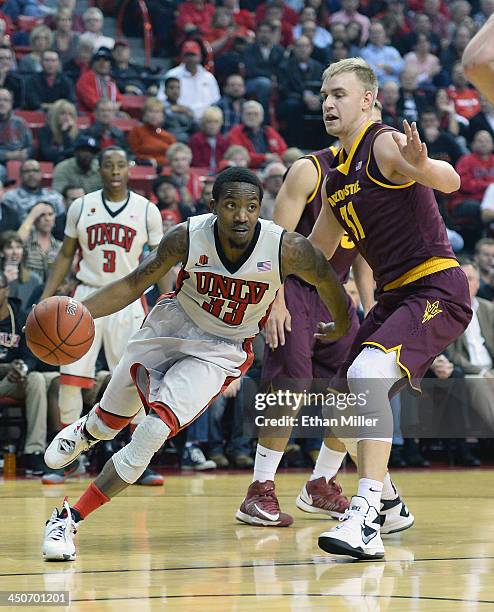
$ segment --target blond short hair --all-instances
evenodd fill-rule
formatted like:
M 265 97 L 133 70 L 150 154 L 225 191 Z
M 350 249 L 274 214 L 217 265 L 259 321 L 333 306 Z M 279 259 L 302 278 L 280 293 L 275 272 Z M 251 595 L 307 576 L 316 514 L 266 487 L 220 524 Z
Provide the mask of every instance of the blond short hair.
M 214 106 L 210 106 L 204 110 L 203 114 L 200 121 L 202 127 L 205 123 L 205 122 L 211 119 L 218 120 L 222 123 L 220 124 L 223 125 L 223 114 L 222 110 L 218 107 Z
M 145 101 L 143 105 L 143 116 L 147 111 L 152 110 L 159 110 L 164 111 L 164 105 L 162 101 L 155 97 L 150 97 L 145 100 Z
M 178 142 L 171 145 L 167 148 L 166 152 L 166 156 L 169 162 L 178 153 L 184 153 L 188 155 L 191 161 L 192 159 L 192 151 L 189 146 L 188 146 L 183 143 Z
M 243 155 L 248 164 L 250 164 L 250 157 L 249 153 L 247 149 L 241 145 L 230 145 L 224 154 L 223 159 L 230 161 L 233 159 L 235 155 L 239 154 Z
M 354 73 L 363 85 L 366 91 L 370 91 L 374 94 L 374 99 L 376 95 L 377 97 L 378 85 L 377 77 L 369 64 L 364 59 L 353 57 L 340 60 L 329 65 L 323 73 L 323 81 L 338 75 L 346 73 Z

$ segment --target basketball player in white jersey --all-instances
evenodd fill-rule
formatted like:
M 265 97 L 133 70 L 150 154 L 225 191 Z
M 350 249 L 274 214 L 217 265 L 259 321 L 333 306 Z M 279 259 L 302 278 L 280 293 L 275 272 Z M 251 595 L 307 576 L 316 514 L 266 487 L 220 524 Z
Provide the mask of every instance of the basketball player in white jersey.
M 125 307 L 161 278 L 178 262 L 182 262 L 176 293 L 163 296 L 150 313 L 141 329 L 133 336 L 99 404 L 87 415 L 58 434 L 45 453 L 45 462 L 53 468 L 62 468 L 100 440 L 111 439 L 133 418 L 135 408 L 128 400 L 129 390 L 136 386 L 149 415 L 137 427 L 129 444 L 112 456 L 99 475 L 72 508 L 65 500 L 61 513 L 55 509 L 46 526 L 43 553 L 46 560 L 74 560 L 76 555 L 73 539 L 78 522 L 137 480 L 158 448 L 170 437 L 196 419 L 231 382 L 245 373 L 253 361 L 252 339 L 264 325 L 274 298 L 286 275 L 295 274 L 316 287 L 322 299 L 334 317 L 335 323 L 319 323 L 319 336 L 332 340 L 346 333 L 349 325 L 344 291 L 322 253 L 299 234 L 286 232 L 272 222 L 259 219 L 262 186 L 255 173 L 243 168 L 229 168 L 220 173 L 215 181 L 211 203 L 213 213 L 190 218 L 188 222 L 177 225 L 166 234 L 159 246 L 134 272 L 85 299 L 84 303 L 95 318 L 104 317 Z
M 79 282 L 74 295 L 76 299 L 83 300 L 98 289 L 124 277 L 138 266 L 144 247 L 155 248 L 163 236 L 161 216 L 157 207 L 141 195 L 128 190 L 128 158 L 124 149 L 113 146 L 103 150 L 100 155 L 100 170 L 103 188 L 75 200 L 68 209 L 64 241 L 42 295 L 41 299 L 54 295 L 68 273 L 78 250 L 81 254 L 76 277 Z M 140 297 L 118 312 L 97 320 L 95 324 L 95 339 L 88 353 L 75 363 L 61 367 L 59 402 L 62 425 L 66 426 L 78 420 L 83 408 L 82 388 L 91 388 L 94 383 L 96 359 L 103 344 L 110 373 L 114 370 L 123 354 L 129 338 L 138 330 L 144 319 L 146 312 L 144 297 Z M 128 389 L 126 402 L 133 405 L 137 414 L 141 405 L 136 389 Z M 147 472 L 139 484 L 163 484 L 163 478 L 159 474 Z M 63 482 L 63 472 L 47 473 L 43 481 L 48 484 Z M 145 417 L 143 410 L 134 424 Z

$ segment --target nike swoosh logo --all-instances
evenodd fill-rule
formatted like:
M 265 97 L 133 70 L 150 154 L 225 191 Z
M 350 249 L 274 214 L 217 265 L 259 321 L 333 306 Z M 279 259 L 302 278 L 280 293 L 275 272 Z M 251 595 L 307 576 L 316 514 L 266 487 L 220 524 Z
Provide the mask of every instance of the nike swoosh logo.
M 263 457 L 267 457 L 268 456 L 259 452 L 258 454 Z
M 279 513 L 275 514 L 270 514 L 266 512 L 259 508 L 258 504 L 254 504 L 254 507 L 257 511 L 259 513 L 262 515 L 267 519 L 271 521 L 278 521 L 279 519 Z
M 379 490 L 375 490 L 371 488 L 368 489 L 372 492 L 378 493 L 382 493 L 383 492 Z
M 376 530 L 364 524 L 361 528 L 363 542 L 367 545 L 377 534 Z

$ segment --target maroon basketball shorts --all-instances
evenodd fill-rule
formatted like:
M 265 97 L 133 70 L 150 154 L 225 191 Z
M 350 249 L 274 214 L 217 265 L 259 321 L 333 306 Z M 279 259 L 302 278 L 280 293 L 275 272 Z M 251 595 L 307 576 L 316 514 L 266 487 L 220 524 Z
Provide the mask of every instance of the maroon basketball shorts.
M 273 350 L 266 346 L 264 356 L 261 380 L 264 388 L 270 385 L 277 389 L 285 389 L 295 392 L 310 391 L 313 381 L 323 383 L 325 389 L 344 362 L 354 341 L 359 325 L 358 317 L 350 296 L 347 296 L 349 317 L 351 321 L 351 328 L 347 334 L 335 342 L 317 342 L 314 337 L 319 322 L 329 322 L 333 319 L 313 286 L 307 284 L 295 277 L 287 277 L 284 285 L 285 301 L 291 316 L 291 332 L 285 332 L 285 345 Z
M 377 303 L 360 326 L 347 360 L 338 373 L 338 387 L 343 390 L 348 368 L 365 346 L 374 346 L 387 352 L 396 351 L 398 363 L 414 389 L 420 390 L 420 381 L 436 357 L 440 354 L 458 337 L 464 332 L 472 317 L 471 303 L 466 276 L 460 267 L 455 267 L 426 276 L 411 284 L 382 293 L 379 297 Z

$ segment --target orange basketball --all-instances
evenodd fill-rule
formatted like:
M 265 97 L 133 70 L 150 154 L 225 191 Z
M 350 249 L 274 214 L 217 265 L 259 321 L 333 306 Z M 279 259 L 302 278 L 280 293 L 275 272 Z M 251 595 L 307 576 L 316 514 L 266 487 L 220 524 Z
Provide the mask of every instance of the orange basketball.
M 72 363 L 81 358 L 91 347 L 95 334 L 94 322 L 87 308 L 80 302 L 70 297 L 64 296 L 53 296 L 39 303 L 32 309 L 27 318 L 25 331 L 27 345 L 34 355 L 44 362 L 53 365 L 64 365 Z

